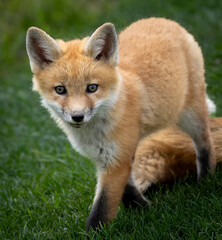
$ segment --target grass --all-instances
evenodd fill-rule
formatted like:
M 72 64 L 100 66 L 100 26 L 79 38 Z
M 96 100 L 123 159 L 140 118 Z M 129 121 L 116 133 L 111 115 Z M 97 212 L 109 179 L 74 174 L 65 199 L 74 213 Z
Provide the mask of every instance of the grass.
M 106 21 L 113 21 L 117 27 L 118 31 L 136 19 L 153 16 L 162 16 L 176 20 L 188 29 L 196 38 L 202 47 L 205 58 L 208 93 L 217 105 L 217 116 L 222 116 L 222 46 L 221 42 L 222 36 L 222 2 L 218 0 L 208 1 L 156 1 L 152 0 L 134 1 L 130 0 L 112 1 L 80 1 L 75 3 L 71 0 L 29 1 L 10 0 L 0 2 L 1 25 L 0 30 L 1 35 L 0 44 L 1 53 L 0 58 L 1 63 L 0 70 L 0 176 L 0 239 L 84 239 L 86 235 L 85 230 L 85 222 L 89 213 L 93 198 L 96 181 L 95 174 L 95 168 L 93 162 L 80 156 L 72 149 L 65 136 L 55 125 L 49 117 L 47 112 L 40 106 L 37 94 L 31 91 L 31 74 L 27 57 L 25 51 L 25 32 L 29 26 L 33 25 L 43 28 L 53 36 L 68 39 L 84 36 L 91 33 L 96 27 Z M 153 202 L 150 208 L 139 212 L 131 210 L 127 210 L 120 206 L 117 219 L 107 228 L 103 228 L 99 233 L 89 232 L 90 239 L 222 239 L 222 190 L 221 171 L 217 170 L 212 179 L 207 179 L 197 186 L 193 177 L 169 186 L 161 187 L 150 191 L 148 197 Z

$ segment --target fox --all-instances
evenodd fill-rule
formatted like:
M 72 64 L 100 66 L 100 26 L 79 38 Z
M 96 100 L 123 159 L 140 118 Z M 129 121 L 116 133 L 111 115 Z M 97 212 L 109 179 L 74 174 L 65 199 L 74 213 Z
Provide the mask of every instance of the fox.
M 142 207 L 149 206 L 149 202 L 135 184 L 131 173 L 133 160 L 137 146 L 140 140 L 156 131 L 175 124 L 192 138 L 196 153 L 198 182 L 215 169 L 215 160 L 212 139 L 210 133 L 206 100 L 206 87 L 204 73 L 204 62 L 201 50 L 194 37 L 175 21 L 162 18 L 154 17 L 137 21 L 126 27 L 118 36 L 114 24 L 108 22 L 97 28 L 91 35 L 81 39 L 75 39 L 70 41 L 56 40 L 41 29 L 32 26 L 28 29 L 26 37 L 26 47 L 33 76 L 33 90 L 40 94 L 42 104 L 49 112 L 51 116 L 67 136 L 73 148 L 82 155 L 91 159 L 96 163 L 97 181 L 95 194 L 91 210 L 86 223 L 86 230 L 97 229 L 108 224 L 116 217 L 118 206 L 122 200 L 124 206 L 137 204 Z
M 190 173 L 195 173 L 197 168 L 196 163 L 196 154 L 191 139 L 178 128 L 175 126 L 161 130 L 146 137 L 139 143 L 135 153 L 134 161 L 132 167 L 132 174 L 133 174 L 135 183 L 139 190 L 144 193 L 150 189 L 153 185 L 171 183 L 177 180 L 185 177 Z M 216 118 L 210 118 L 210 124 L 211 134 L 214 142 L 215 156 L 217 165 L 222 165 L 222 117 L 218 117 Z

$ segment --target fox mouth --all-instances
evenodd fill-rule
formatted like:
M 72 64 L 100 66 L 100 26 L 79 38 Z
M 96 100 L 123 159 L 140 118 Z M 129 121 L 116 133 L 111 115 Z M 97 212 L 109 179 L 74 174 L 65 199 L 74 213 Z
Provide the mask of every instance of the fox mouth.
M 75 128 L 80 128 L 84 125 L 86 124 L 83 123 L 70 123 L 71 126 Z

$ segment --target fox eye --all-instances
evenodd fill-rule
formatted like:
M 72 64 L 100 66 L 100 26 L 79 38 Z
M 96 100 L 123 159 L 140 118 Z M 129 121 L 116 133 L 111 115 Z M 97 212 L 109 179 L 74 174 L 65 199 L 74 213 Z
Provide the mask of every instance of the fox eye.
M 63 86 L 56 86 L 55 89 L 56 93 L 62 95 L 67 93 L 65 92 L 67 92 L 65 87 Z
M 86 92 L 89 93 L 93 93 L 97 91 L 98 87 L 98 85 L 96 84 L 91 84 L 87 86 Z

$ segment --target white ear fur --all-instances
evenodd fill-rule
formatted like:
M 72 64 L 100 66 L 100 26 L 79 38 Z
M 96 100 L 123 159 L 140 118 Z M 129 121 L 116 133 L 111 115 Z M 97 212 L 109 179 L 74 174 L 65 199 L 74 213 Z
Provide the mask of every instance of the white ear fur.
M 117 65 L 119 60 L 118 53 L 118 38 L 115 29 L 114 25 L 111 23 L 105 23 L 96 30 L 88 40 L 85 46 L 84 51 L 87 56 L 91 56 L 94 60 L 100 60 L 100 59 L 107 62 L 113 66 Z
M 36 27 L 32 27 L 28 29 L 26 37 L 26 47 L 30 62 L 31 69 L 34 74 L 38 72 L 49 64 L 53 62 L 61 56 L 62 52 L 61 48 L 59 46 L 56 41 L 45 32 L 42 30 Z

